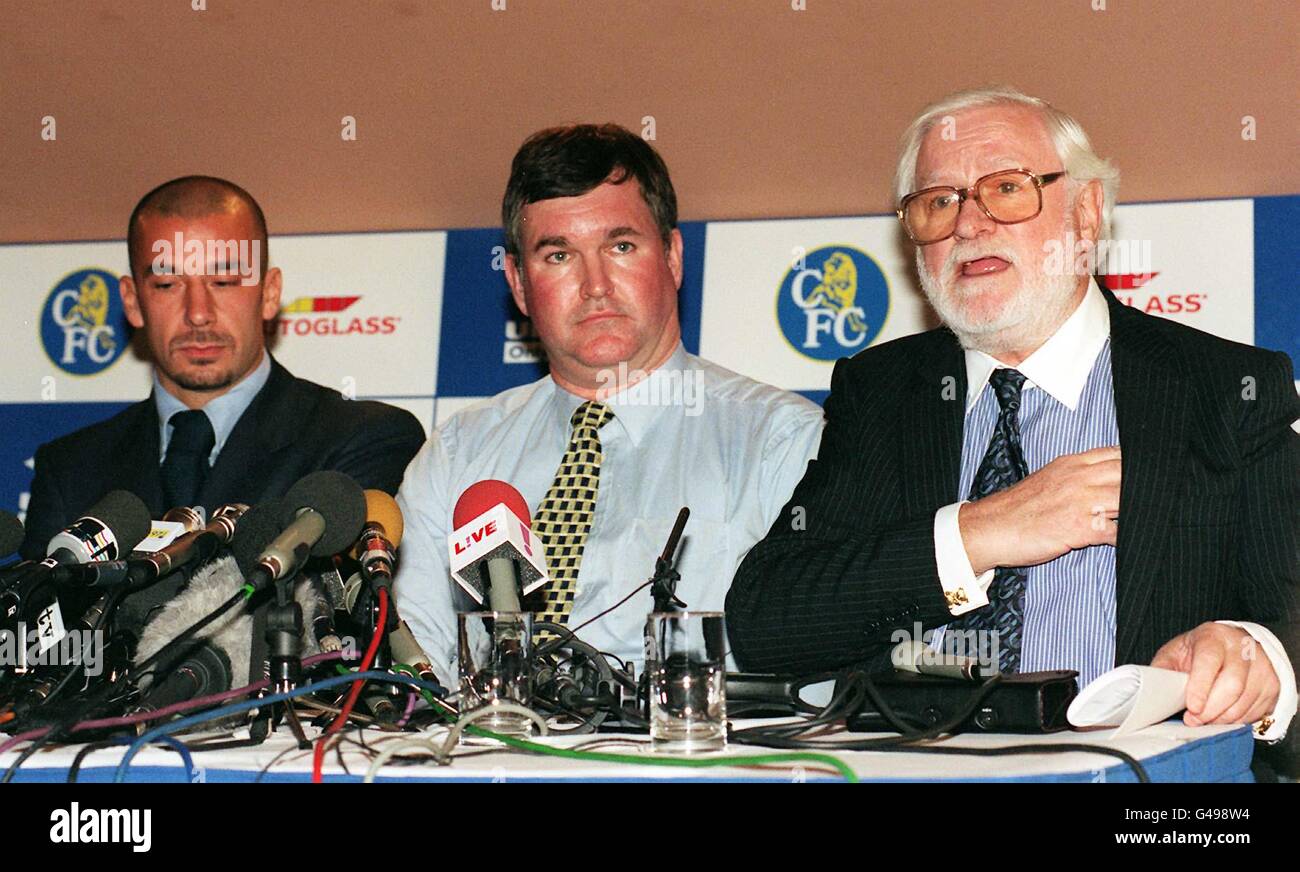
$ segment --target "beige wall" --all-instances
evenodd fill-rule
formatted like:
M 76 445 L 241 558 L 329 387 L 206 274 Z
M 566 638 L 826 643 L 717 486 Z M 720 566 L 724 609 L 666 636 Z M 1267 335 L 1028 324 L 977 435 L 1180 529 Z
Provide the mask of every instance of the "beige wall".
M 806 0 L 806 11 L 793 11 L 790 0 L 506 0 L 506 11 L 492 11 L 492 0 L 206 0 L 206 11 L 194 11 L 189 0 L 0 0 L 0 241 L 119 238 L 134 200 L 160 180 L 194 171 L 228 176 L 249 188 L 264 204 L 273 233 L 494 225 L 510 157 L 523 137 L 536 128 L 565 121 L 609 119 L 638 129 L 644 116 L 654 116 L 658 144 L 673 171 L 685 219 L 855 214 L 889 210 L 889 181 L 898 136 L 916 108 L 955 87 L 1004 81 L 1045 97 L 1081 118 L 1101 152 L 1116 159 L 1124 173 L 1121 200 L 1144 200 L 1300 192 L 1296 102 L 1300 3 L 1263 0 L 1104 0 L 1019 0 L 996 2 Z M 357 119 L 358 141 L 341 141 L 341 117 Z M 1243 142 L 1241 118 L 1254 116 L 1259 139 Z M 57 140 L 41 141 L 42 117 L 55 117 Z

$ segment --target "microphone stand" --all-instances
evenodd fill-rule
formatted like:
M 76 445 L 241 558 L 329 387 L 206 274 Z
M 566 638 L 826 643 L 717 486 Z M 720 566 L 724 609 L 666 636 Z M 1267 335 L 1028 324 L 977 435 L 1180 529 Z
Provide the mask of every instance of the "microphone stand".
M 301 606 L 292 595 L 293 580 L 299 575 L 296 571 L 275 582 L 275 603 L 268 608 L 265 636 L 268 645 L 271 685 L 271 693 L 284 693 L 296 689 L 301 682 L 302 666 L 300 643 L 303 626 L 303 615 Z M 282 714 L 300 749 L 311 748 L 295 710 L 291 699 L 272 707 L 271 725 L 278 723 L 277 710 Z

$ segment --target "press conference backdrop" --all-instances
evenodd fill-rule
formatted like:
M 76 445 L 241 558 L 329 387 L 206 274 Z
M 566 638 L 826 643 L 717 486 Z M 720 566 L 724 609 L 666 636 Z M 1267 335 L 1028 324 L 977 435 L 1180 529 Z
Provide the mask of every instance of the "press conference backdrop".
M 355 398 L 383 400 L 411 410 L 428 429 L 468 404 L 544 374 L 532 326 L 512 305 L 503 275 L 504 251 L 500 229 L 273 236 L 269 256 L 284 272 L 282 310 L 270 330 L 272 351 L 290 370 Z M 686 223 L 683 227 L 686 269 L 680 304 L 686 348 L 741 373 L 823 401 L 835 359 L 936 324 L 916 285 L 911 257 L 892 215 L 833 218 Z M 0 303 L 7 314 L 0 390 L 0 509 L 25 512 L 35 449 L 44 441 L 106 417 L 150 392 L 150 370 L 126 326 L 116 281 L 127 269 L 125 241 L 0 245 Z M 1300 307 L 1296 304 L 1300 195 L 1277 197 L 1121 205 L 1117 210 L 1110 288 L 1127 304 L 1238 341 L 1286 351 L 1300 363 Z

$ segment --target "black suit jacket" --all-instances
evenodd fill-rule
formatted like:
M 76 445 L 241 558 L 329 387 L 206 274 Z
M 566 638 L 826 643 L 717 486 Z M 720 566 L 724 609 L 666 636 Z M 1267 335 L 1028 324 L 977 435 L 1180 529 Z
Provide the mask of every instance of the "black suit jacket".
M 352 476 L 363 488 L 379 488 L 395 495 L 409 462 L 424 441 L 423 429 L 411 413 L 379 402 L 346 400 L 337 392 L 293 376 L 274 360 L 270 377 L 237 422 L 206 480 L 198 499 L 209 511 L 229 501 L 254 505 L 267 498 L 282 496 L 302 475 L 319 470 L 337 470 Z M 156 519 L 171 507 L 163 505 L 160 465 L 159 423 L 152 396 L 112 417 L 41 446 L 37 451 L 22 554 L 26 559 L 42 557 L 49 539 L 111 490 L 123 489 L 140 496 Z
M 1288 356 L 1238 344 L 1124 306 L 1108 293 L 1114 392 L 1122 455 L 1120 519 L 1117 547 L 1116 663 L 1147 663 L 1163 643 L 1207 620 L 1236 619 L 1262 623 L 1278 634 L 1295 664 L 1297 651 L 1298 517 L 1300 510 L 1300 438 L 1289 426 L 1300 414 Z M 933 536 L 934 512 L 957 500 L 966 387 L 964 356 L 953 333 L 942 328 L 870 348 L 835 365 L 820 452 L 773 527 L 743 560 L 726 601 L 733 652 L 744 669 L 808 673 L 879 660 L 895 629 L 932 628 L 951 620 L 937 575 Z

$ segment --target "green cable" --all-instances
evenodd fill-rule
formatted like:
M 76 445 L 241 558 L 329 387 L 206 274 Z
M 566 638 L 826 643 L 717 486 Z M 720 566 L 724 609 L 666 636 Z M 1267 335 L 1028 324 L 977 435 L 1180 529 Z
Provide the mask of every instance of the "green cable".
M 693 758 L 658 756 L 648 757 L 557 748 L 482 730 L 471 725 L 465 731 L 491 738 L 513 747 L 546 755 L 574 759 L 633 764 L 698 768 L 738 765 L 760 765 L 773 763 L 812 762 L 822 763 L 836 769 L 849 783 L 858 783 L 858 777 L 848 765 L 834 756 L 824 754 L 805 752 L 734 756 L 711 758 Z
M 554 747 L 496 733 L 471 725 L 464 731 L 480 737 L 497 740 L 508 746 L 545 755 L 571 759 L 644 765 L 672 766 L 698 768 L 734 765 L 760 765 L 774 763 L 797 762 L 822 763 L 836 770 L 850 783 L 858 783 L 859 779 L 854 771 L 840 759 L 830 755 L 810 752 L 782 753 L 762 755 L 746 755 L 712 758 L 652 757 L 589 751 L 579 751 Z M 418 688 L 426 701 L 450 721 L 450 715 L 435 704 L 431 694 L 426 688 Z M 392 670 L 418 678 L 412 667 L 402 664 L 394 664 Z

